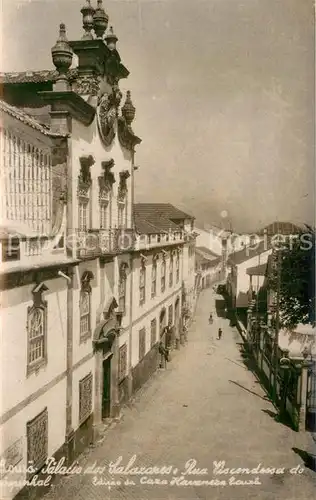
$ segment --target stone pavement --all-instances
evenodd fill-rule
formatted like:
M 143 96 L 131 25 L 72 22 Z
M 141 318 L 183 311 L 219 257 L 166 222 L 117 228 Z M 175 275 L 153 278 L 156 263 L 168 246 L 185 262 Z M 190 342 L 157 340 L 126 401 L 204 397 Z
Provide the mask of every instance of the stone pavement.
M 274 499 L 283 500 L 306 500 L 314 497 L 316 489 L 316 474 L 305 467 L 300 455 L 293 452 L 292 447 L 304 452 L 308 448 L 310 441 L 308 434 L 295 432 L 274 420 L 273 415 L 275 411 L 255 377 L 244 365 L 240 351 L 240 338 L 236 330 L 229 327 L 228 320 L 214 314 L 214 325 L 208 325 L 208 317 L 211 310 L 215 311 L 214 299 L 221 299 L 210 290 L 205 290 L 200 296 L 195 319 L 189 332 L 189 343 L 178 352 L 174 352 L 166 370 L 157 372 L 136 396 L 132 405 L 124 410 L 124 418 L 106 432 L 102 442 L 78 461 L 84 470 L 96 462 L 98 466 L 105 466 L 104 473 L 66 477 L 45 496 L 45 500 L 61 499 L 74 500 L 124 499 L 128 500 L 181 499 L 201 500 L 216 499 L 225 500 L 255 498 L 265 500 Z M 164 474 L 150 474 L 150 470 L 137 474 L 109 473 L 109 463 L 122 458 L 120 465 L 125 467 L 135 454 L 136 458 L 133 467 L 152 467 L 169 467 Z M 266 468 L 285 468 L 277 474 L 268 469 L 264 475 L 255 471 L 251 474 L 230 473 L 214 474 L 214 462 L 225 461 L 225 468 L 254 468 L 260 465 Z M 189 459 L 196 460 L 195 469 L 207 469 L 206 474 L 182 473 Z M 223 329 L 222 340 L 216 340 L 218 327 Z M 236 480 L 257 482 L 261 484 L 236 484 Z M 289 472 L 294 466 L 299 473 Z M 112 480 L 117 483 L 110 485 L 105 483 Z

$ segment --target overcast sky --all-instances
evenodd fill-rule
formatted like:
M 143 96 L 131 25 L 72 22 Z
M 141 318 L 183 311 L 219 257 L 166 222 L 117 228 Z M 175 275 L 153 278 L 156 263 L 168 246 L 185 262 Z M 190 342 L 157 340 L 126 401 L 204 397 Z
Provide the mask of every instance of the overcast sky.
M 313 223 L 314 215 L 314 9 L 313 0 L 105 0 L 104 5 L 119 41 L 117 46 L 123 61 L 131 73 L 128 79 L 121 81 L 121 89 L 131 89 L 136 112 L 134 130 L 143 139 L 135 159 L 140 168 L 136 173 L 136 194 L 139 201 L 167 201 L 187 210 L 197 217 L 199 224 L 231 224 L 234 230 L 254 230 L 274 220 Z M 65 22 L 69 39 L 78 38 L 82 34 L 80 9 L 84 0 L 2 0 L 2 71 L 17 71 L 52 68 L 50 49 L 56 40 L 59 22 Z M 228 212 L 226 220 L 220 215 Z

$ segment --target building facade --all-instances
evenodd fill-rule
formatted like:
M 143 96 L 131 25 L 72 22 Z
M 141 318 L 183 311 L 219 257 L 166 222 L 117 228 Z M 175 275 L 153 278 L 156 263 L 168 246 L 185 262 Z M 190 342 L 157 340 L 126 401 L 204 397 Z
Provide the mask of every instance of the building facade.
M 167 204 L 161 204 L 159 220 L 152 224 L 151 214 L 157 208 L 150 204 L 148 213 L 134 203 L 134 158 L 136 146 L 141 142 L 132 129 L 135 109 L 128 91 L 123 104 L 118 82 L 129 74 L 122 63 L 116 45 L 118 39 L 111 28 L 106 31 L 108 19 L 100 1 L 96 10 L 88 3 L 82 10 L 85 34 L 81 40 L 67 41 L 64 25 L 60 25 L 59 37 L 51 52 L 56 70 L 2 76 L 4 100 L 0 101 L 1 119 L 1 251 L 1 373 L 2 380 L 0 429 L 1 441 L 0 455 L 6 467 L 16 467 L 17 473 L 15 478 L 4 469 L 0 472 L 5 498 L 28 498 L 27 479 L 40 471 L 48 457 L 65 457 L 68 464 L 96 437 L 104 419 L 118 417 L 122 406 L 161 363 L 161 346 L 170 349 L 183 343 L 183 327 L 194 312 L 196 296 L 194 218 Z M 15 489 L 6 486 L 7 479 L 21 481 Z M 74 52 L 78 58 L 78 67 L 69 71 Z M 30 461 L 34 467 L 27 472 Z

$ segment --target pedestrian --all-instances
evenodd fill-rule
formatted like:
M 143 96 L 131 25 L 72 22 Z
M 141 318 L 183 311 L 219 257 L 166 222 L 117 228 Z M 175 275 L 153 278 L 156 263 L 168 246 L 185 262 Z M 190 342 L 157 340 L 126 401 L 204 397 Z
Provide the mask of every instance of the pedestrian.
M 223 329 L 219 328 L 218 333 L 218 339 L 220 340 L 222 336 L 222 330 Z
M 209 320 L 209 324 L 212 324 L 213 322 L 213 318 L 212 313 L 210 313 Z

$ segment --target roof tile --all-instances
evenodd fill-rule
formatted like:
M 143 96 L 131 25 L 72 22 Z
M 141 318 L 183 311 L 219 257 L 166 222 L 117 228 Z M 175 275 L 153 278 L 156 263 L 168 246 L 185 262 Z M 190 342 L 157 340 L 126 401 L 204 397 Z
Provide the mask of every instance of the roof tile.
M 0 112 L 4 112 L 34 129 L 37 130 L 47 136 L 58 137 L 64 137 L 66 136 L 61 134 L 52 132 L 49 128 L 41 124 L 32 117 L 20 109 L 16 107 L 11 105 L 0 99 Z

